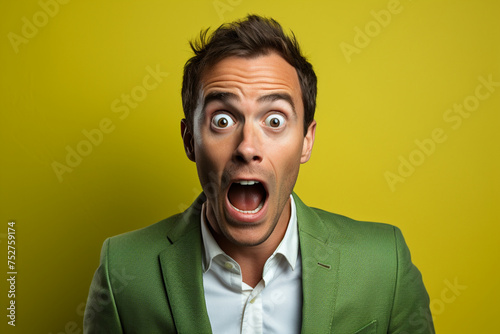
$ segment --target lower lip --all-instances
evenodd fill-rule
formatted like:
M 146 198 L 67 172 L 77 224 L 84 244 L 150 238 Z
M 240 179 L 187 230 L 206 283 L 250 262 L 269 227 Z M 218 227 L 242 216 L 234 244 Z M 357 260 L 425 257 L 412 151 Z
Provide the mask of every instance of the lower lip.
M 235 209 L 229 200 L 226 193 L 226 199 L 225 204 L 227 212 L 232 219 L 238 222 L 245 223 L 256 223 L 262 220 L 266 213 L 268 208 L 268 201 L 269 195 L 267 194 L 262 208 L 256 213 L 243 213 Z

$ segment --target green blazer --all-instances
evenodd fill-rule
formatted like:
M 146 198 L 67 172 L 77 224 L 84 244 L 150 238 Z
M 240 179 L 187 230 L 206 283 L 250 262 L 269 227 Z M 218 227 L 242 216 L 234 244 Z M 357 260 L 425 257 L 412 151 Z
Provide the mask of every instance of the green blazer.
M 297 196 L 293 194 L 296 205 L 302 263 L 303 298 L 302 319 L 302 333 L 376 334 L 381 333 L 435 333 L 429 309 L 429 299 L 419 271 L 411 262 L 410 254 L 399 228 L 387 224 L 362 222 L 306 206 Z M 84 333 L 211 333 L 211 328 L 205 304 L 202 275 L 202 243 L 200 225 L 201 206 L 205 199 L 203 193 L 184 213 L 173 216 L 145 228 L 109 238 L 104 242 L 100 263 L 91 285 L 84 317 Z

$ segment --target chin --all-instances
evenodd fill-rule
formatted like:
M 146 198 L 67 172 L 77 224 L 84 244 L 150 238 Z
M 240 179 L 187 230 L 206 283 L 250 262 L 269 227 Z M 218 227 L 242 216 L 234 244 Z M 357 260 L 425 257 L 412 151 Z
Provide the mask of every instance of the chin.
M 265 242 L 270 237 L 274 230 L 276 224 L 271 224 L 267 222 L 263 222 L 261 226 L 256 226 L 253 224 L 243 223 L 239 222 L 235 224 L 231 224 L 224 229 L 224 235 L 227 240 L 231 243 L 235 245 L 242 246 L 256 246 L 261 244 Z

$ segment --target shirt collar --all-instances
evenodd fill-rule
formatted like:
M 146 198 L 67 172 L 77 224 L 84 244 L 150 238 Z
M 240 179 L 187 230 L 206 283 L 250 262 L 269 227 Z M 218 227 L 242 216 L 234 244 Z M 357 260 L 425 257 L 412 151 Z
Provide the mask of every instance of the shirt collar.
M 299 239 L 297 225 L 297 221 L 296 206 L 292 195 L 290 195 L 291 201 L 291 212 L 290 217 L 285 235 L 276 249 L 273 253 L 270 258 L 274 257 L 276 254 L 280 254 L 287 260 L 293 271 L 295 268 L 298 256 L 299 246 Z M 222 255 L 229 257 L 218 245 L 209 229 L 206 219 L 206 206 L 204 202 L 202 207 L 201 220 L 201 231 L 204 248 L 203 269 L 204 273 L 209 270 L 215 257 Z

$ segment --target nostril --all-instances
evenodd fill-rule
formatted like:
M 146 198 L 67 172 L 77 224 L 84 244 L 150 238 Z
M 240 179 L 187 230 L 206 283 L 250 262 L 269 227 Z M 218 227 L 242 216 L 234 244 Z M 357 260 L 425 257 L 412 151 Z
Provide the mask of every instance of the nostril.
M 243 154 L 235 154 L 234 156 L 234 160 L 237 162 L 242 163 L 259 162 L 263 159 L 258 155 L 252 155 L 246 156 Z

